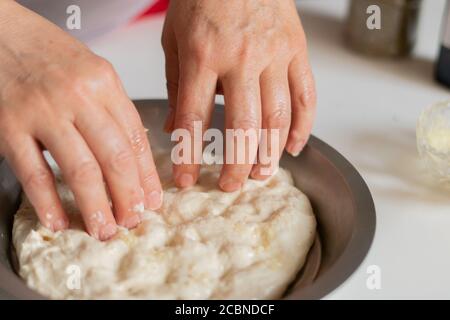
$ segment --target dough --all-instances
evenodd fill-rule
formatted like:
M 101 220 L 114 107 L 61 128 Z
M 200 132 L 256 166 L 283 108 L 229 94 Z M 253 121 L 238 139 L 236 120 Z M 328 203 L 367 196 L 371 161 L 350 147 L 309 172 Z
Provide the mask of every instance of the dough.
M 57 175 L 58 191 L 71 221 L 70 230 L 53 233 L 39 224 L 33 208 L 25 197 L 15 217 L 13 229 L 13 242 L 17 253 L 21 276 L 29 286 L 46 296 L 57 299 L 260 299 L 279 298 L 305 262 L 305 258 L 314 239 L 316 223 L 310 204 L 306 196 L 294 186 L 290 173 L 282 169 L 266 181 L 249 180 L 240 192 L 222 193 L 216 186 L 221 166 L 202 166 L 198 185 L 186 190 L 176 189 L 171 179 L 171 163 L 166 154 L 155 157 L 165 192 L 163 207 L 156 212 L 147 210 L 142 214 L 143 222 L 135 229 L 130 231 L 121 228 L 114 238 L 105 242 L 97 241 L 85 232 L 71 192 L 63 183 L 57 169 L 52 166 Z

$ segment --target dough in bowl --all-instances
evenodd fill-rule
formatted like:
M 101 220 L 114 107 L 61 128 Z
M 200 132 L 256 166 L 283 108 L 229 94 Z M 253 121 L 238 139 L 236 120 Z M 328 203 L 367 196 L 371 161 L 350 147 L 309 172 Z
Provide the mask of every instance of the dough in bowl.
M 171 178 L 171 162 L 167 155 L 155 156 L 165 193 L 163 206 L 158 212 L 146 210 L 141 214 L 143 221 L 135 230 L 120 229 L 117 235 L 109 241 L 101 242 L 89 236 L 83 229 L 83 224 L 71 192 L 63 182 L 56 167 L 51 165 L 57 176 L 58 191 L 71 221 L 70 230 L 54 233 L 40 225 L 33 208 L 25 197 L 15 217 L 13 229 L 13 243 L 17 254 L 21 276 L 31 288 L 50 298 L 61 299 L 264 299 L 279 298 L 303 265 L 315 235 L 316 223 L 308 198 L 295 187 L 290 173 L 282 169 L 266 181 L 249 180 L 240 191 L 225 193 L 216 188 L 221 166 L 202 166 L 197 186 L 184 190 L 176 189 Z

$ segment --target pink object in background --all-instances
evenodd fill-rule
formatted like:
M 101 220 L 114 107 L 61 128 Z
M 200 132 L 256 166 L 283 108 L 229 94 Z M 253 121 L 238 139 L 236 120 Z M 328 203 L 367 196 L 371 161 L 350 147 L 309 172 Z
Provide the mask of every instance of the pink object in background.
M 157 0 L 152 6 L 139 16 L 138 15 L 138 19 L 147 16 L 164 12 L 167 10 L 169 4 L 169 0 Z
M 84 41 L 89 41 L 105 34 L 118 27 L 125 25 L 131 21 L 135 21 L 137 17 L 141 17 L 150 15 L 165 11 L 170 0 L 71 0 L 16 0 L 21 4 L 32 10 L 51 21 L 62 28 L 63 30 Z M 66 22 L 68 17 L 67 8 L 72 5 L 79 6 L 81 13 L 81 29 L 70 30 L 66 26 Z

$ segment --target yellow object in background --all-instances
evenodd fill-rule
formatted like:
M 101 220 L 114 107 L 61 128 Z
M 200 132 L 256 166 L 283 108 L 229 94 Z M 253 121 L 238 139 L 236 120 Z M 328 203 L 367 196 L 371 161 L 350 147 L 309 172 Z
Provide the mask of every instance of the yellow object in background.
M 416 133 L 417 135 L 417 145 L 419 153 L 422 159 L 424 159 L 428 166 L 435 174 L 439 180 L 446 182 L 450 182 L 450 101 L 445 101 L 431 106 L 425 109 L 420 116 L 418 121 Z

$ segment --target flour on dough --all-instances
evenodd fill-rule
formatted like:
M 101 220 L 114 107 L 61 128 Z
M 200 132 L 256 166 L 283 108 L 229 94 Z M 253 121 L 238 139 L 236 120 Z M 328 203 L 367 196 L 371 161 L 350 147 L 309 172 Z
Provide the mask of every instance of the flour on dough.
M 80 215 L 74 202 L 73 195 L 61 179 L 56 167 L 58 191 L 71 221 L 70 230 L 53 233 L 39 224 L 33 208 L 25 197 L 15 217 L 13 232 L 13 240 L 20 266 L 20 274 L 28 286 L 49 297 L 59 299 L 265 299 L 280 297 L 302 266 L 315 236 L 316 222 L 309 202 L 306 196 L 294 186 L 290 173 L 282 169 L 266 181 L 249 180 L 239 192 L 223 193 L 216 187 L 221 166 L 202 166 L 197 186 L 184 190 L 177 189 L 171 179 L 171 162 L 167 155 L 155 156 L 165 193 L 163 207 L 156 212 L 147 210 L 142 213 L 143 222 L 135 229 L 130 231 L 121 228 L 114 238 L 105 242 L 99 242 L 85 233 Z

